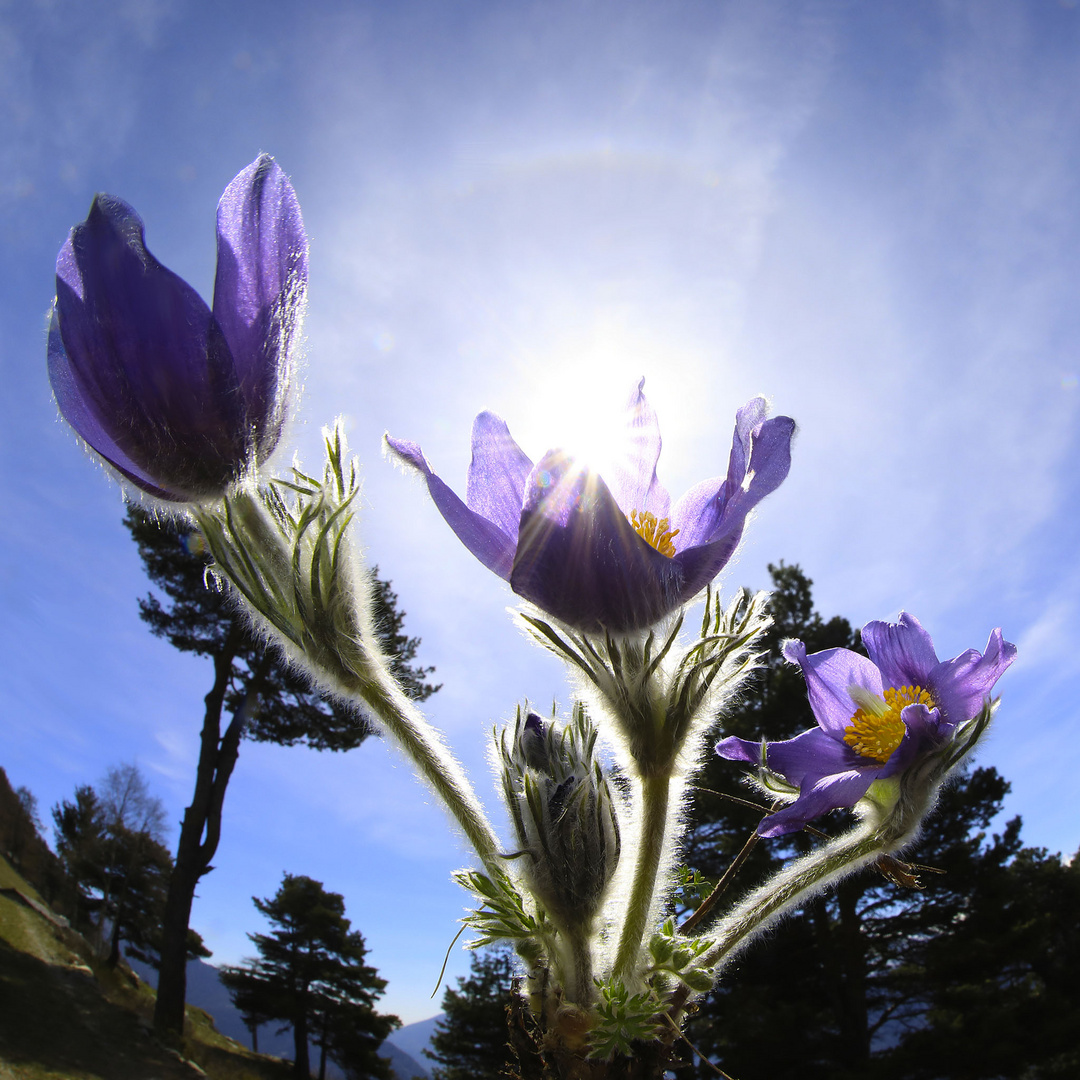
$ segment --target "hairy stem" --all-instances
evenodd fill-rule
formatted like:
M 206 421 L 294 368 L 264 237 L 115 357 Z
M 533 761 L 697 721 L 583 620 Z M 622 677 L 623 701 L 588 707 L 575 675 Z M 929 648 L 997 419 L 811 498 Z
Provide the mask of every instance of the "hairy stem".
M 465 772 L 418 708 L 403 692 L 391 675 L 380 667 L 378 676 L 373 679 L 370 671 L 362 678 L 357 678 L 351 690 L 369 707 L 444 805 L 487 868 L 503 870 L 503 862 L 498 857 L 499 841 Z
M 592 1003 L 595 996 L 589 930 L 579 925 L 564 930 L 572 967 L 566 988 L 568 1000 L 582 1008 L 588 1008 Z
M 860 826 L 795 862 L 753 892 L 722 920 L 714 930 L 717 942 L 704 958 L 708 966 L 719 969 L 747 944 L 754 936 L 788 911 L 806 901 L 840 879 L 873 862 L 891 843 L 875 829 Z
M 671 777 L 666 775 L 646 776 L 641 782 L 641 829 L 633 878 L 613 971 L 613 978 L 625 980 L 635 967 L 654 901 L 656 886 L 667 830 Z

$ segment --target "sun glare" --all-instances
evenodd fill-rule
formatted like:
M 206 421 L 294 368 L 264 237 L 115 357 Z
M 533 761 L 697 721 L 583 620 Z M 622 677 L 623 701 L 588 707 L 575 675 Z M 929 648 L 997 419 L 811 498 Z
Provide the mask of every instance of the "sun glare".
M 523 398 L 531 404 L 526 417 L 515 418 L 514 433 L 520 444 L 534 459 L 550 448 L 563 448 L 604 477 L 617 469 L 628 446 L 625 405 L 640 378 L 645 377 L 645 393 L 658 414 L 664 439 L 674 446 L 688 442 L 689 430 L 698 419 L 698 409 L 677 406 L 679 386 L 693 385 L 701 362 L 687 352 L 629 332 L 625 326 L 602 320 L 589 335 L 569 335 L 522 359 L 520 372 L 525 385 Z

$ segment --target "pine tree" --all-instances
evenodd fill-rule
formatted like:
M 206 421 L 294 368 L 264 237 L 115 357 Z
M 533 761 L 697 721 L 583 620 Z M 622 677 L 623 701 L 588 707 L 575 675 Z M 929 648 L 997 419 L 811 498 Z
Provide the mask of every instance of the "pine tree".
M 92 913 L 97 910 L 96 894 L 103 885 L 101 868 L 104 860 L 103 847 L 105 841 L 101 810 L 96 792 L 91 785 L 80 785 L 75 790 L 73 801 L 63 800 L 52 809 L 55 846 L 65 872 L 64 905 L 73 913 L 76 926 L 85 927 L 92 925 Z
M 978 888 L 971 892 L 949 931 L 924 940 L 912 978 L 920 984 L 927 1006 L 921 1022 L 884 1059 L 880 1075 L 889 1080 L 992 1080 L 1002 1077 L 1042 1080 L 1080 1076 L 1080 991 L 1075 974 L 1080 967 L 1080 859 L 1064 860 L 1041 849 L 1022 848 L 981 875 Z
M 164 805 L 153 795 L 136 765 L 126 764 L 110 768 L 97 788 L 85 785 L 76 788 L 74 801 L 63 800 L 52 810 L 57 850 L 69 880 L 69 897 L 78 922 L 92 932 L 111 967 L 119 963 L 122 943 L 129 954 L 150 962 L 154 956 L 173 858 L 164 844 Z M 109 935 L 107 945 L 103 942 L 106 929 Z
M 928 943 L 952 940 L 971 905 L 1019 851 L 1019 819 L 1009 823 L 1001 835 L 987 841 L 985 831 L 1001 807 L 1009 786 L 994 769 L 977 769 L 947 789 L 916 846 L 902 856 L 943 872 L 920 871 L 894 859 L 843 881 L 837 889 L 811 902 L 753 945 L 722 978 L 718 987 L 700 1003 L 687 1031 L 692 1042 L 728 1072 L 745 1080 L 856 1080 L 884 1074 L 886 1049 L 925 1027 L 935 992 L 925 976 Z M 814 725 L 800 672 L 781 658 L 782 641 L 790 636 L 804 640 L 810 652 L 833 647 L 859 648 L 859 639 L 844 619 L 823 620 L 813 609 L 810 580 L 795 566 L 769 567 L 776 590 L 771 601 L 776 622 L 769 634 L 764 668 L 744 704 L 723 720 L 723 733 L 752 738 L 788 738 Z M 701 779 L 687 861 L 715 880 L 748 840 L 762 812 L 735 800 L 759 801 L 740 783 L 740 769 L 718 759 L 709 762 Z M 805 832 L 754 845 L 726 900 L 759 883 L 770 869 L 819 841 Z M 813 823 L 820 830 L 833 834 L 844 826 L 847 812 L 837 811 Z M 715 1076 L 713 1068 L 699 1062 L 696 1075 Z
M 507 1037 L 507 1009 L 510 1003 L 515 970 L 513 954 L 507 949 L 492 949 L 472 954 L 469 977 L 458 978 L 458 990 L 446 988 L 442 1003 L 444 1016 L 438 1021 L 431 1043 L 433 1049 L 422 1052 L 439 1065 L 433 1070 L 433 1080 L 491 1080 L 508 1075 L 515 1062 Z
M 387 985 L 364 960 L 367 952 L 362 934 L 351 930 L 342 895 L 327 892 L 321 883 L 307 877 L 287 874 L 273 898 L 252 900 L 274 929 L 269 934 L 249 934 L 260 956 L 239 967 L 223 967 L 221 977 L 248 1023 L 278 1019 L 292 1026 L 295 1046 L 294 1069 L 296 1076 L 309 1077 L 309 1041 L 320 1047 L 319 1079 L 324 1077 L 327 1058 L 334 1060 L 352 1077 L 390 1077 L 388 1063 L 376 1055 L 377 1048 L 399 1022 L 396 1017 L 378 1014 L 373 1007 Z
M 155 1026 L 162 1031 L 180 1032 L 183 1026 L 190 915 L 197 882 L 209 870 L 219 842 L 224 798 L 243 738 L 286 745 L 303 744 L 319 750 L 346 751 L 359 745 L 372 731 L 363 717 L 340 702 L 326 699 L 253 630 L 228 595 L 207 585 L 208 560 L 197 536 L 186 535 L 131 506 L 125 519 L 150 580 L 162 593 L 139 600 L 140 615 L 153 632 L 180 650 L 212 659 L 215 681 L 206 696 L 194 795 L 184 814 L 162 922 Z M 405 636 L 389 583 L 374 581 L 376 625 L 382 642 L 417 701 L 438 689 L 424 680 L 434 669 L 410 665 L 419 642 Z

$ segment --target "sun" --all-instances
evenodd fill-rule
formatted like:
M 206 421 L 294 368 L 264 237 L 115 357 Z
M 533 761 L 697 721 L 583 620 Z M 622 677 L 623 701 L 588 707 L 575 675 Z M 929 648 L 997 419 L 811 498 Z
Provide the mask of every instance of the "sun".
M 673 446 L 684 444 L 685 428 L 698 411 L 678 407 L 678 387 L 693 384 L 693 371 L 701 361 L 667 343 L 631 331 L 622 319 L 599 317 L 589 332 L 565 333 L 519 358 L 519 400 L 527 403 L 527 410 L 515 414 L 514 432 L 518 442 L 535 461 L 547 449 L 562 448 L 601 476 L 608 476 L 629 464 L 625 459 L 629 446 L 626 404 L 641 378 L 646 378 L 645 393 L 660 417 L 664 440 Z

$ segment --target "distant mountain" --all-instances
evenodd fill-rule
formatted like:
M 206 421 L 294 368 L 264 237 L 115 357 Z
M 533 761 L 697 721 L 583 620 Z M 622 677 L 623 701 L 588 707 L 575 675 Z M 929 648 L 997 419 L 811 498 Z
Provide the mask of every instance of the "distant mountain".
M 431 1060 L 423 1056 L 423 1049 L 430 1047 L 437 1022 L 443 1018 L 443 1013 L 436 1016 L 404 1026 L 396 1031 L 387 1039 L 387 1043 L 392 1043 L 410 1056 L 414 1063 L 418 1063 L 424 1077 L 430 1077 L 432 1065 Z
M 190 960 L 187 969 L 187 1002 L 204 1010 L 210 1014 L 218 1031 L 247 1047 L 251 1047 L 251 1035 L 219 977 L 217 968 L 200 960 Z M 435 1018 L 402 1028 L 393 1041 L 387 1040 L 379 1050 L 380 1055 L 389 1059 L 398 1080 L 413 1080 L 414 1076 L 426 1080 L 430 1075 L 428 1069 L 412 1057 L 398 1042 L 398 1035 L 428 1024 L 434 1029 Z M 287 1026 L 279 1032 L 277 1024 L 266 1024 L 258 1029 L 258 1051 L 288 1060 L 293 1060 L 294 1042 L 291 1028 Z M 156 988 L 157 972 L 146 964 L 128 958 L 128 962 L 141 979 Z M 343 1074 L 332 1062 L 328 1062 L 326 1072 L 327 1080 L 343 1080 Z M 318 1048 L 311 1046 L 312 1066 L 318 1062 Z M 416 1041 L 408 1038 L 409 1045 Z

